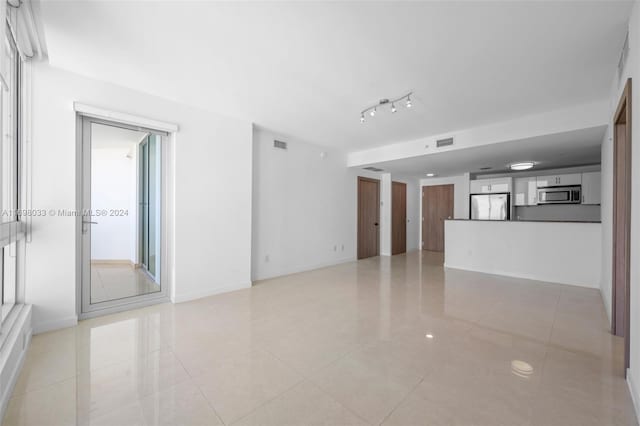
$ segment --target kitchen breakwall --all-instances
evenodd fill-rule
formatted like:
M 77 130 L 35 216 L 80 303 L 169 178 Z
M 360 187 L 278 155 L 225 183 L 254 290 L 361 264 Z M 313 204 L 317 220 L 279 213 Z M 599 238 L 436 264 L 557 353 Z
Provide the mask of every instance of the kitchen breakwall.
M 556 205 L 522 206 L 515 207 L 514 220 L 531 221 L 572 221 L 601 222 L 601 209 L 599 205 L 571 205 L 560 204 Z

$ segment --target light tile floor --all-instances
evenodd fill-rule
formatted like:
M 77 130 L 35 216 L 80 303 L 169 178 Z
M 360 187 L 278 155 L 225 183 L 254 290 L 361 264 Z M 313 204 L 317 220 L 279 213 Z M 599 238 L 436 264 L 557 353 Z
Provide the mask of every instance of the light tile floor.
M 391 258 L 375 258 L 261 282 L 249 289 L 176 305 L 165 304 L 85 321 L 73 328 L 35 336 L 4 420 L 4 425 L 367 425 L 636 425 L 631 401 L 622 373 L 622 340 L 609 334 L 601 296 L 596 290 L 444 269 L 441 254 L 416 252 Z
M 128 264 L 91 263 L 91 303 L 96 303 L 146 294 L 160 291 L 160 286 L 140 268 L 135 268 Z

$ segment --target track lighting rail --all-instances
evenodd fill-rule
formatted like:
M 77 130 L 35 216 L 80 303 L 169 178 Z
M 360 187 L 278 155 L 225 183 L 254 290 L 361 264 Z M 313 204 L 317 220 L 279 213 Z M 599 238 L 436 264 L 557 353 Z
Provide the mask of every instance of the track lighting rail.
M 396 104 L 406 99 L 405 104 L 406 108 L 411 108 L 412 104 L 411 97 L 413 93 L 409 91 L 406 95 L 390 100 L 386 98 L 382 99 L 376 104 L 362 110 L 360 119 L 361 123 L 365 123 L 365 114 L 369 113 L 370 117 L 374 117 L 379 107 L 383 107 L 390 104 L 390 110 L 393 114 L 397 111 Z

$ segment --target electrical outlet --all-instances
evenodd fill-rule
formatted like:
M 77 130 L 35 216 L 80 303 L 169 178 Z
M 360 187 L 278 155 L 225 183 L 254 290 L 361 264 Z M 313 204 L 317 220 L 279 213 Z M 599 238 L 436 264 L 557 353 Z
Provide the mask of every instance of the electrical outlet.
M 344 251 L 344 244 L 342 244 L 341 247 L 341 251 Z
M 268 263 L 270 261 L 270 257 L 269 255 L 265 255 L 265 259 L 264 257 L 266 263 Z
M 333 248 L 334 252 L 338 251 L 337 250 L 337 245 L 334 245 Z

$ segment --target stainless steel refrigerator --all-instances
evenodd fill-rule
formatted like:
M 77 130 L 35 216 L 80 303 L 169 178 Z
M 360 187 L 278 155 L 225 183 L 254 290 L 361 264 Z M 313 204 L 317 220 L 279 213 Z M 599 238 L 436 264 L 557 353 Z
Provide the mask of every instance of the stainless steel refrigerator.
M 470 218 L 473 220 L 510 220 L 510 194 L 506 193 L 501 193 L 499 194 L 472 194 L 470 197 Z

